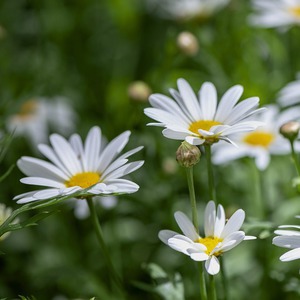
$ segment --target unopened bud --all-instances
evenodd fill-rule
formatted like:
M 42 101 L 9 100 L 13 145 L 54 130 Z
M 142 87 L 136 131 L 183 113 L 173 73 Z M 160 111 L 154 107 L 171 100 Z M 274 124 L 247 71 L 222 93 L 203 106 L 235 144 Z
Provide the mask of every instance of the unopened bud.
M 195 165 L 199 162 L 201 154 L 201 153 L 198 147 L 190 144 L 185 141 L 183 142 L 182 142 L 178 149 L 176 153 L 176 159 L 180 166 L 185 167 L 191 167 Z
M 300 128 L 300 123 L 296 121 L 291 121 L 284 124 L 280 127 L 280 133 L 286 138 L 292 141 L 294 141 L 298 136 Z
M 135 81 L 131 83 L 128 88 L 128 95 L 132 100 L 144 102 L 148 100 L 148 98 L 152 92 L 150 88 L 145 82 L 141 81 Z
M 198 41 L 195 36 L 191 33 L 187 31 L 184 31 L 179 34 L 177 38 L 177 45 L 180 50 L 185 54 L 189 56 L 193 56 L 197 54 L 199 50 L 199 46 Z

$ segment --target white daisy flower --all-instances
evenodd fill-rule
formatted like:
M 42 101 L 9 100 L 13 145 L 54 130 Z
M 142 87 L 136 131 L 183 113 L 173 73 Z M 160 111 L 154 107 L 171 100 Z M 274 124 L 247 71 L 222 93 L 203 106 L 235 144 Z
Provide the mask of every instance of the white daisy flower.
M 137 191 L 139 187 L 135 182 L 120 178 L 138 169 L 143 165 L 143 161 L 139 161 L 128 163 L 128 157 L 142 149 L 144 147 L 138 147 L 118 157 L 117 157 L 126 145 L 128 143 L 130 132 L 126 131 L 118 136 L 113 140 L 101 151 L 101 131 L 99 127 L 94 127 L 90 129 L 84 145 L 78 134 L 73 134 L 68 141 L 58 134 L 51 134 L 50 139 L 51 147 L 45 144 L 41 144 L 37 147 L 41 153 L 52 162 L 48 162 L 40 159 L 25 156 L 18 160 L 17 164 L 19 168 L 27 177 L 21 179 L 22 183 L 27 184 L 48 187 L 45 189 L 34 191 L 19 195 L 14 198 L 19 203 L 25 203 L 33 201 L 43 200 L 59 196 L 70 195 L 80 191 L 87 195 L 101 195 L 127 193 L 132 193 Z
M 255 97 L 249 98 L 237 104 L 237 103 L 243 92 L 243 87 L 239 85 L 231 87 L 222 97 L 218 105 L 217 100 L 217 94 L 215 86 L 209 82 L 205 82 L 199 91 L 197 98 L 194 92 L 188 83 L 183 78 L 177 81 L 179 92 L 173 89 L 169 89 L 171 94 L 175 100 L 161 94 L 154 94 L 150 96 L 149 100 L 153 108 L 147 108 L 144 110 L 145 114 L 160 123 L 148 123 L 151 125 L 165 127 L 163 131 L 163 135 L 168 138 L 178 140 L 184 140 L 193 145 L 199 145 L 205 143 L 214 143 L 223 140 L 231 142 L 228 136 L 241 132 L 254 130 L 261 123 L 249 120 L 249 117 L 262 109 L 257 109 L 259 102 L 259 98 Z
M 262 170 L 266 169 L 269 164 L 271 155 L 282 155 L 290 153 L 290 142 L 279 133 L 279 128 L 284 124 L 290 121 L 296 120 L 300 120 L 300 108 L 293 108 L 280 112 L 278 107 L 275 105 L 269 105 L 265 111 L 263 111 L 256 116 L 256 120 L 266 124 L 263 126 L 259 126 L 256 130 L 249 133 L 243 133 L 235 136 L 233 140 L 237 145 L 238 147 L 233 148 L 226 145 L 222 147 L 216 146 L 214 150 L 212 159 L 214 164 L 223 164 L 242 157 L 254 157 L 256 165 L 258 169 Z M 296 148 L 299 148 L 299 144 L 296 144 Z
M 278 234 L 279 236 L 273 238 L 273 239 L 272 243 L 277 246 L 285 248 L 292 249 L 287 252 L 281 256 L 280 255 L 280 260 L 284 262 L 293 260 L 300 259 L 300 226 L 294 225 L 283 225 L 278 227 L 284 229 L 279 229 L 275 231 L 275 234 Z M 291 229 L 286 229 L 289 228 Z
M 4 204 L 0 203 L 0 225 L 1 225 L 9 218 L 12 213 L 12 209 L 10 207 L 6 207 Z M 11 232 L 7 232 L 0 236 L 0 241 L 4 240 L 10 233 Z M 15 221 L 11 224 L 13 224 L 17 222 L 17 220 L 13 220 Z
M 283 107 L 285 107 L 300 103 L 300 74 L 298 74 L 297 78 L 298 79 L 289 83 L 280 90 L 278 96 L 278 103 Z
M 214 13 L 221 9 L 229 3 L 229 0 L 148 0 L 148 4 L 150 8 L 156 10 L 157 14 L 165 18 L 171 19 L 188 20 L 194 18 L 206 18 L 210 16 Z
M 253 25 L 267 28 L 282 27 L 287 27 L 293 25 L 300 25 L 300 0 L 253 0 L 252 2 L 254 9 L 258 12 L 250 16 L 250 23 Z
M 244 232 L 240 230 L 245 218 L 245 212 L 241 209 L 237 210 L 226 223 L 225 218 L 225 213 L 222 205 L 218 205 L 217 212 L 214 201 L 209 201 L 205 209 L 204 236 L 200 236 L 191 222 L 185 214 L 181 212 L 175 212 L 175 218 L 177 223 L 184 235 L 179 234 L 173 231 L 167 230 L 163 230 L 159 232 L 159 239 L 172 248 L 189 256 L 196 261 L 205 261 L 205 266 L 208 273 L 214 275 L 219 272 L 220 268 L 218 257 L 236 246 L 244 240 L 255 239 L 255 237 L 249 236 L 245 236 Z
M 34 146 L 47 141 L 49 133 L 49 126 L 59 133 L 63 134 L 67 134 L 74 130 L 76 117 L 75 112 L 64 97 L 57 97 L 52 99 L 48 98 L 37 98 L 28 100 L 21 105 L 19 111 L 8 118 L 7 125 L 8 130 L 15 133 L 16 135 L 25 136 L 29 139 Z

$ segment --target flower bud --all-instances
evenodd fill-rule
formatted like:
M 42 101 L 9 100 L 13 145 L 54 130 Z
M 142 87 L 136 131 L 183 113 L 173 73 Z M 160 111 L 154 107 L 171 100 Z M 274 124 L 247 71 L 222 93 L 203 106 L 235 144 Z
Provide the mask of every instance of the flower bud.
M 185 54 L 189 56 L 193 56 L 197 54 L 199 50 L 199 46 L 198 41 L 195 36 L 191 33 L 187 31 L 184 31 L 179 34 L 177 38 L 177 45 L 180 50 Z
M 152 92 L 150 88 L 145 82 L 141 81 L 135 81 L 131 83 L 128 88 L 128 95 L 132 100 L 144 102 L 148 100 L 148 98 Z
M 185 141 L 183 142 L 182 142 L 178 149 L 176 153 L 176 159 L 180 166 L 185 167 L 191 167 L 198 163 L 200 160 L 201 153 L 198 147 L 190 144 Z
M 294 141 L 298 136 L 298 135 L 300 128 L 300 123 L 296 121 L 291 121 L 284 124 L 280 127 L 280 131 L 281 135 L 282 135 L 286 138 L 292 141 Z

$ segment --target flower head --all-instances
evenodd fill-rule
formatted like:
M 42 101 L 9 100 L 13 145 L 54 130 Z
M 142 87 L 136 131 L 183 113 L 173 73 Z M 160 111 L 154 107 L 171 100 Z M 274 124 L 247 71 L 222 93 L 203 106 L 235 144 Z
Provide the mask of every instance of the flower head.
M 62 134 L 67 134 L 74 129 L 75 120 L 76 118 L 75 113 L 70 105 L 68 105 L 68 101 L 63 97 L 56 97 L 52 99 L 48 98 L 38 98 L 31 99 L 26 101 L 19 107 L 19 111 L 9 117 L 7 121 L 7 128 L 15 133 L 16 135 L 25 136 L 31 141 L 34 146 L 40 143 L 43 143 L 47 141 L 50 126 Z
M 230 142 L 229 136 L 241 132 L 254 130 L 260 123 L 249 119 L 249 117 L 262 109 L 256 109 L 260 100 L 256 97 L 249 98 L 237 104 L 237 103 L 243 92 L 243 87 L 239 85 L 234 86 L 225 93 L 218 104 L 217 101 L 217 94 L 215 86 L 209 82 L 205 82 L 200 89 L 198 99 L 188 83 L 183 79 L 178 79 L 178 91 L 171 89 L 170 92 L 176 101 L 168 97 L 160 94 L 155 94 L 151 95 L 149 100 L 153 108 L 146 108 L 144 112 L 149 117 L 159 122 L 147 124 L 164 127 L 163 135 L 168 138 L 178 140 L 184 140 L 193 145 L 199 145 L 205 143 L 211 144 L 223 140 Z
M 135 148 L 118 157 L 118 156 L 128 142 L 130 134 L 129 131 L 122 133 L 113 140 L 105 147 L 101 147 L 101 131 L 99 127 L 94 127 L 90 129 L 84 145 L 78 134 L 73 134 L 68 141 L 57 133 L 50 136 L 50 142 L 52 147 L 41 143 L 38 147 L 41 153 L 52 162 L 48 162 L 40 159 L 25 156 L 18 160 L 17 164 L 20 169 L 27 177 L 20 179 L 22 183 L 27 184 L 48 187 L 38 191 L 34 191 L 19 195 L 14 198 L 20 203 L 42 200 L 65 195 L 71 195 L 80 191 L 87 195 L 103 195 L 125 193 L 132 193 L 137 191 L 139 187 L 135 182 L 120 178 L 138 169 L 143 165 L 143 161 L 139 161 L 128 163 L 128 157 L 142 149 L 142 147 Z
M 253 6 L 257 13 L 250 16 L 250 23 L 256 26 L 264 27 L 268 28 L 277 27 L 296 25 L 300 25 L 300 1 L 298 0 L 252 0 Z
M 290 249 L 293 249 L 280 256 L 280 260 L 284 262 L 299 259 L 300 257 L 300 226 L 294 225 L 281 225 L 283 226 L 279 226 L 279 228 L 285 228 L 283 229 L 279 229 L 275 231 L 275 234 L 278 234 L 279 236 L 273 238 L 273 239 L 272 243 L 277 246 Z M 286 229 L 289 228 L 291 229 Z
M 235 148 L 226 146 L 220 147 L 215 147 L 213 154 L 213 162 L 216 164 L 222 164 L 243 157 L 253 157 L 257 166 L 260 170 L 266 169 L 270 161 L 270 154 L 281 155 L 290 153 L 290 144 L 279 132 L 281 125 L 292 120 L 300 119 L 300 108 L 293 108 L 280 112 L 278 107 L 275 105 L 269 105 L 266 110 L 257 115 L 257 120 L 265 124 L 264 126 L 260 126 L 255 130 L 249 133 L 242 133 L 235 136 L 234 141 L 238 147 Z
M 290 82 L 283 87 L 279 92 L 278 97 L 278 103 L 283 107 L 285 107 L 300 103 L 300 74 L 297 75 L 298 79 L 294 81 Z
M 218 258 L 220 255 L 236 246 L 244 240 L 256 238 L 249 236 L 245 236 L 244 232 L 239 230 L 241 229 L 245 216 L 244 210 L 240 209 L 235 212 L 227 222 L 225 220 L 225 213 L 222 205 L 218 205 L 217 210 L 213 201 L 210 201 L 206 207 L 205 212 L 204 235 L 200 236 L 191 222 L 183 212 L 175 212 L 175 218 L 177 223 L 184 235 L 179 234 L 173 231 L 167 230 L 163 230 L 159 232 L 159 238 L 166 244 L 172 248 L 189 256 L 196 261 L 206 261 L 205 264 L 206 269 L 209 274 L 214 275 L 218 273 L 220 269 Z

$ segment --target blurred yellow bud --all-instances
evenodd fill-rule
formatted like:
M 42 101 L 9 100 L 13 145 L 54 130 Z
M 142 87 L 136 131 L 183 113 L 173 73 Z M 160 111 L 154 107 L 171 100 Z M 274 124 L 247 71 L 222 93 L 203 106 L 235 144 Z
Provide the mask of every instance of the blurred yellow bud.
M 179 34 L 177 38 L 177 45 L 180 50 L 185 54 L 189 56 L 193 56 L 197 54 L 199 50 L 199 46 L 197 38 L 190 32 L 186 31 L 184 31 Z
M 145 82 L 141 81 L 135 81 L 131 83 L 128 88 L 128 95 L 132 100 L 144 102 L 148 100 L 148 98 L 152 92 L 150 88 Z

